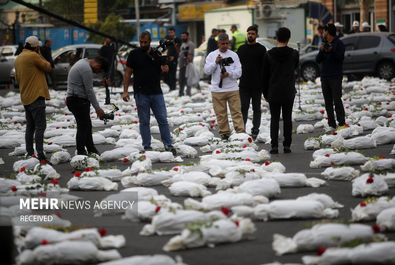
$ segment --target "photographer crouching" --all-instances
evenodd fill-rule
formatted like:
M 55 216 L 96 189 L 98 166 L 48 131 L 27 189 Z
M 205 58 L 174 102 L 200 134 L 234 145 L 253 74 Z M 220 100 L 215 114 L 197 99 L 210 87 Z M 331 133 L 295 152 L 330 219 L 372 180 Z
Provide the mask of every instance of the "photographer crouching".
M 92 104 L 99 118 L 103 120 L 104 116 L 104 112 L 100 107 L 93 90 L 93 73 L 97 73 L 108 72 L 109 64 L 105 58 L 100 56 L 93 59 L 89 59 L 85 58 L 78 61 L 72 66 L 69 72 L 67 82 L 67 107 L 73 114 L 76 120 L 77 126 L 76 143 L 78 155 L 87 155 L 90 153 L 95 153 L 101 155 L 94 145 L 92 135 L 92 125 L 90 115 L 90 105 Z
M 233 122 L 234 127 L 237 133 L 244 133 L 245 129 L 241 109 L 241 105 L 239 92 L 239 88 L 237 83 L 237 79 L 240 78 L 242 72 L 241 65 L 238 55 L 234 52 L 229 50 L 229 38 L 227 34 L 221 33 L 218 37 L 218 49 L 212 52 L 207 56 L 204 68 L 205 74 L 212 76 L 211 81 L 211 87 L 213 107 L 216 115 L 219 129 L 219 135 L 223 140 L 227 140 L 231 134 L 228 120 L 227 105 L 228 104 Z

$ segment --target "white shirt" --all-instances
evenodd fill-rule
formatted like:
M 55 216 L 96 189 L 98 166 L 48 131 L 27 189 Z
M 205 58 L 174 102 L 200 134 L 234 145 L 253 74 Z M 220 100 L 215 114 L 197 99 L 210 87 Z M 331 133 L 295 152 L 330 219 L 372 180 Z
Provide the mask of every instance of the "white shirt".
M 241 77 L 242 71 L 241 64 L 238 55 L 234 52 L 228 49 L 224 54 L 217 49 L 209 54 L 206 58 L 206 62 L 204 67 L 204 71 L 206 75 L 211 75 L 211 92 L 227 92 L 240 90 L 237 81 Z M 216 59 L 219 54 L 223 58 L 231 57 L 235 63 L 230 64 L 230 66 L 225 66 L 226 70 L 229 74 L 229 76 L 224 78 L 222 82 L 222 88 L 219 88 L 221 70 L 219 64 L 216 64 Z

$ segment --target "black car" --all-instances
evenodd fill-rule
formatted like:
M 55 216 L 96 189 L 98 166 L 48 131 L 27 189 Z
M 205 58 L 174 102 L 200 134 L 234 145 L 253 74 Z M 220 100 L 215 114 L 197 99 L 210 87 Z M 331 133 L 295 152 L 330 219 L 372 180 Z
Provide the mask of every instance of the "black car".
M 348 76 L 373 75 L 389 80 L 395 77 L 395 33 L 359 33 L 357 34 L 347 35 L 341 39 L 345 47 L 345 53 L 343 65 L 343 73 Z M 319 51 L 314 51 L 300 57 L 301 76 L 307 81 L 310 80 L 314 81 L 320 74 L 319 65 L 314 61 Z

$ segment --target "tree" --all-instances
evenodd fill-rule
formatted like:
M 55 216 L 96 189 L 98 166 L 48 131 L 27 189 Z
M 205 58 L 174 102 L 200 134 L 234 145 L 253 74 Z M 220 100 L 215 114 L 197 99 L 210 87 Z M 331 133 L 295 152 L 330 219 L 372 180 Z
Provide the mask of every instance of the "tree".
M 136 33 L 135 27 L 129 24 L 121 23 L 120 20 L 123 19 L 120 15 L 111 14 L 106 17 L 105 22 L 100 21 L 96 22 L 98 23 L 87 25 L 101 32 L 103 32 L 113 36 L 118 39 L 126 41 L 131 41 Z M 89 33 L 88 41 L 92 41 L 96 43 L 102 43 L 104 39 L 103 37 L 92 33 Z
M 83 5 L 84 7 L 84 1 L 78 0 L 46 0 L 43 4 L 43 8 L 47 9 L 47 10 L 66 18 L 74 20 L 78 22 L 78 23 L 82 23 L 84 18 Z M 62 23 L 55 19 L 50 19 L 51 23 L 55 24 L 59 24 L 58 25 Z

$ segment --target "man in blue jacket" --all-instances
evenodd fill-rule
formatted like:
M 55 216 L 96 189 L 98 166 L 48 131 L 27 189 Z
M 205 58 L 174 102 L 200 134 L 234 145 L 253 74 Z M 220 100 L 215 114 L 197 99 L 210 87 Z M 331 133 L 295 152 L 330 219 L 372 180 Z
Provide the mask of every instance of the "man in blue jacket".
M 328 118 L 328 125 L 333 129 L 337 129 L 333 105 L 335 106 L 336 116 L 339 126 L 345 126 L 345 113 L 341 97 L 342 97 L 342 88 L 343 64 L 345 49 L 342 41 L 336 37 L 336 28 L 333 24 L 329 24 L 324 27 L 324 40 L 316 57 L 316 62 L 321 65 L 321 84 L 325 102 L 325 106 Z

